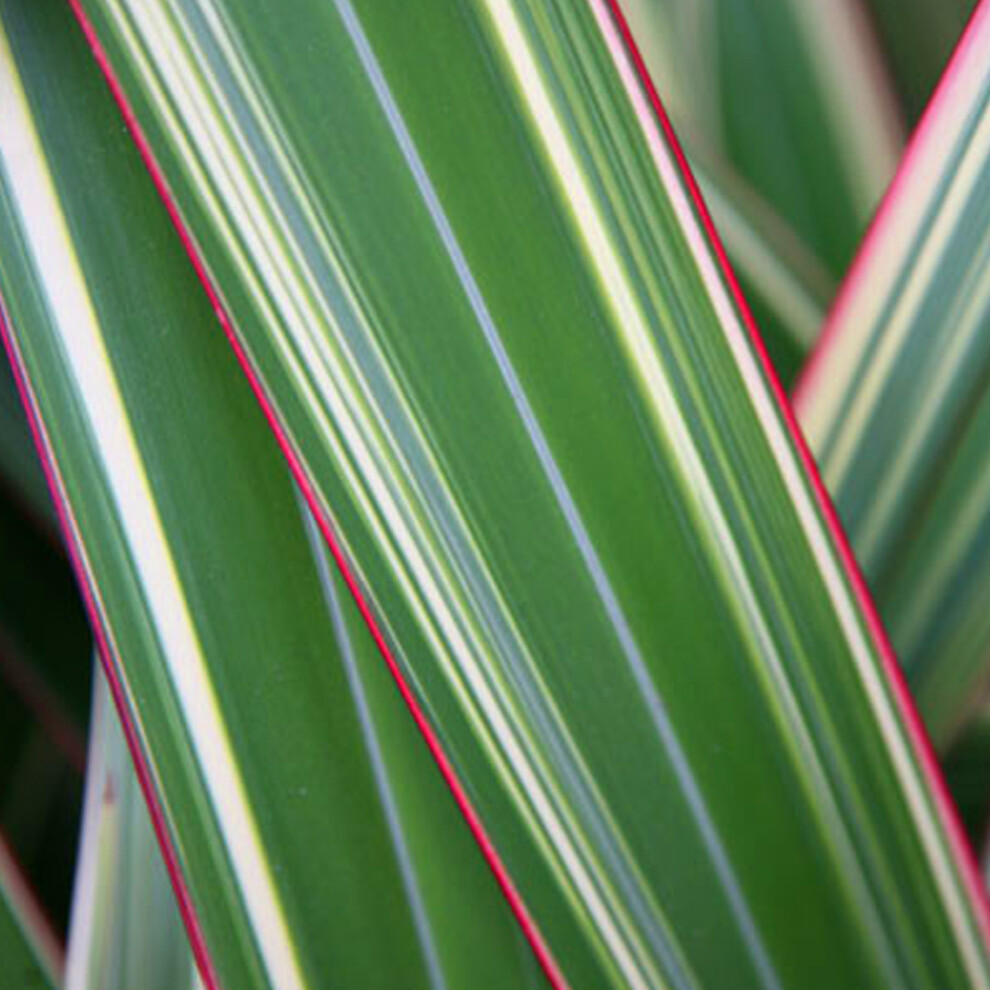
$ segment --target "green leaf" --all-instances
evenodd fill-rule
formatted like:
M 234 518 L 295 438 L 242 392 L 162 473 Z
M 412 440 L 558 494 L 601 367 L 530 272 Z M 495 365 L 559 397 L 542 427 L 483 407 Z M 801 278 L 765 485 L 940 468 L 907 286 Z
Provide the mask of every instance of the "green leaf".
M 885 68 L 858 0 L 698 0 L 689 4 L 667 0 L 626 0 L 630 24 L 655 82 L 692 154 L 702 162 L 722 159 L 769 202 L 837 278 L 844 272 L 864 228 L 896 165 L 904 137 Z
M 478 867 L 477 852 L 466 829 L 454 830 L 449 800 L 427 750 L 409 735 L 415 731 L 407 709 L 398 702 L 393 679 L 314 522 L 300 500 L 324 595 L 335 629 L 340 654 L 393 843 L 403 875 L 403 883 L 425 946 L 431 987 L 540 987 L 545 985 L 537 963 L 520 931 L 512 942 L 498 926 L 505 905 L 493 903 L 494 885 L 483 897 L 481 885 L 475 885 L 472 902 L 465 896 Z M 399 970 L 395 979 L 404 983 L 409 975 Z
M 0 282 L 8 324 L 7 342 L 38 434 L 67 537 L 91 607 L 99 644 L 181 901 L 207 985 L 236 988 L 317 986 L 513 988 L 540 984 L 535 962 L 525 951 L 508 909 L 394 690 L 361 704 L 355 698 L 290 477 L 84 44 L 62 0 L 0 2 L 0 99 L 5 127 L 0 145 Z M 395 840 L 397 834 L 431 864 L 429 877 L 420 878 Z M 381 765 L 398 778 L 416 794 L 393 799 L 383 792 Z M 371 755 L 365 707 L 389 735 Z
M 84 8 L 184 222 L 303 486 L 447 770 L 459 782 L 520 897 L 516 906 L 558 986 L 987 986 L 988 978 L 981 897 L 902 696 L 887 678 L 895 670 L 742 319 L 673 146 L 604 2 L 325 3 L 91 1 Z
M 105 677 L 96 663 L 95 668 L 84 814 L 76 872 L 65 982 L 67 990 L 193 990 L 199 986 L 195 964 L 151 822 Z
M 985 563 L 990 531 L 990 388 L 990 119 L 990 10 L 984 4 L 944 78 L 836 304 L 823 339 L 796 392 L 795 403 L 803 425 L 917 697 L 919 707 L 938 746 L 945 747 L 960 728 L 987 675 L 990 640 L 990 572 Z

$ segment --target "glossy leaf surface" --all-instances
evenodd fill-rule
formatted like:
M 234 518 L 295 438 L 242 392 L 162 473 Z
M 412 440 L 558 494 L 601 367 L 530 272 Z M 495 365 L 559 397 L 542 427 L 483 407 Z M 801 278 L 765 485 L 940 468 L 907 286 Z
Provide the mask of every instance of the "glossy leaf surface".
M 936 743 L 946 746 L 979 696 L 979 684 L 986 678 L 990 627 L 990 571 L 984 562 L 990 534 L 990 395 L 987 374 L 990 369 L 990 59 L 990 9 L 984 3 L 930 107 L 834 309 L 821 344 L 799 386 L 795 400 L 802 424 L 881 610 Z
M 399 828 L 437 863 L 429 883 L 445 887 L 427 915 L 410 895 L 409 871 L 395 843 L 394 814 L 386 803 L 290 479 L 74 22 L 62 0 L 26 4 L 1 3 L 0 100 L 5 128 L 0 145 L 0 281 L 8 323 L 8 344 L 41 441 L 70 545 L 87 592 L 105 663 L 166 848 L 207 985 L 229 987 L 444 986 L 520 987 L 539 982 L 533 957 L 521 951 L 517 928 L 425 752 L 409 719 L 401 719 L 382 749 L 414 768 L 404 781 L 427 802 L 422 818 L 403 817 Z M 393 721 L 402 704 L 394 691 L 380 701 Z M 445 929 L 433 949 L 424 943 L 432 925 Z
M 889 675 L 894 665 L 881 646 L 767 379 L 677 157 L 621 38 L 621 26 L 604 3 L 347 3 L 93 2 L 84 6 L 196 245 L 299 477 L 377 625 L 385 649 L 504 865 L 521 914 L 558 986 L 984 986 L 988 964 L 973 882 Z M 761 855 L 772 848 L 777 868 L 767 872 Z

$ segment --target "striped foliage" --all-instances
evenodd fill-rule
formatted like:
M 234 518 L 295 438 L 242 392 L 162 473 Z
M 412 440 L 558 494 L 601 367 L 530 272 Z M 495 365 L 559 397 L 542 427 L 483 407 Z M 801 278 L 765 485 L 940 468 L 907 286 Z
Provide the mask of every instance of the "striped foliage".
M 768 201 L 836 278 L 843 274 L 867 221 L 894 170 L 903 140 L 899 113 L 861 0 L 692 0 L 627 0 L 628 16 L 651 73 L 690 152 L 702 162 L 723 160 Z
M 796 391 L 795 402 L 802 423 L 917 696 L 921 710 L 938 745 L 947 746 L 977 701 L 990 655 L 990 571 L 984 563 L 990 535 L 990 276 L 990 8 L 983 4 L 924 119 L 833 310 L 822 341 Z
M 158 178 L 186 227 L 188 243 L 305 493 L 410 704 L 555 986 L 985 986 L 989 975 L 978 895 L 885 650 L 760 358 L 675 146 L 624 40 L 622 21 L 605 2 L 377 3 L 88 0 L 79 9 Z M 262 957 L 271 984 L 294 985 L 278 952 Z
M 540 974 L 395 691 L 369 687 L 359 696 L 346 651 L 365 650 L 352 602 L 331 607 L 289 477 L 106 90 L 67 7 L 59 0 L 28 4 L 0 3 L 0 100 L 5 128 L 0 150 L 0 272 L 7 340 L 115 694 L 207 987 L 393 986 L 510 988 L 540 985 Z M 82 966 L 81 985 L 104 986 Z M 345 645 L 340 616 L 355 630 Z
M 65 981 L 66 990 L 197 990 L 200 986 L 192 953 L 123 732 L 118 719 L 108 685 L 97 664 L 95 669 L 83 823 L 77 864 Z

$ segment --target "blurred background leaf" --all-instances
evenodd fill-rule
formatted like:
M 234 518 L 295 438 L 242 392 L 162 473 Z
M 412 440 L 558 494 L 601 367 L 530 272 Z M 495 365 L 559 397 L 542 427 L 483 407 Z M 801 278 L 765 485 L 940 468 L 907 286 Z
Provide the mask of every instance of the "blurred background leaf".
M 68 917 L 75 845 L 79 827 L 90 689 L 88 663 L 75 660 L 91 652 L 91 639 L 85 613 L 57 531 L 55 517 L 9 366 L 0 366 L 0 561 L 0 738 L 0 826 L 37 897 L 43 902 L 57 932 L 63 934 Z
M 702 187 L 782 381 L 791 382 L 819 326 L 808 326 L 807 306 L 795 303 L 793 294 L 766 293 L 774 268 L 791 265 L 822 306 L 827 304 L 897 163 L 903 141 L 901 118 L 872 29 L 858 0 L 810 3 L 805 0 L 630 0 L 624 5 L 637 43 L 691 160 L 702 176 L 726 174 L 732 182 Z M 769 254 L 733 237 L 732 209 L 745 209 L 747 203 L 759 203 L 752 227 L 777 248 Z
M 990 572 L 985 563 L 990 532 L 990 236 L 990 11 L 985 4 L 974 20 L 902 164 L 895 181 L 832 310 L 824 335 L 795 393 L 796 409 L 863 570 L 875 595 L 934 741 L 944 751 L 982 697 L 990 655 Z
M 898 94 L 908 122 L 913 125 L 919 118 L 931 96 L 969 17 L 976 8 L 979 0 L 864 0 L 880 38 L 896 84 Z

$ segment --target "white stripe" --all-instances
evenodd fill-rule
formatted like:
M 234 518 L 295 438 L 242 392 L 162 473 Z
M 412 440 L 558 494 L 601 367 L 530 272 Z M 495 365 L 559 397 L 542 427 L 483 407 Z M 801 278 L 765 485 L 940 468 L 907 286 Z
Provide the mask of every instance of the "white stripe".
M 887 749 L 916 824 L 973 986 L 988 986 L 981 948 L 969 920 L 968 908 L 960 892 L 958 874 L 944 844 L 942 830 L 932 810 L 932 794 L 919 773 L 917 759 L 891 695 L 861 613 L 809 485 L 794 444 L 786 430 L 752 346 L 747 330 L 742 323 L 676 166 L 659 131 L 659 127 L 603 0 L 591 0 L 638 116 L 655 161 L 719 317 L 719 321 L 737 361 L 738 368 L 789 493 L 848 644 L 850 654 L 887 745 Z
M 205 661 L 114 372 L 32 120 L 5 34 L 0 30 L 0 105 L 3 109 L 4 139 L 0 144 L 0 155 L 21 214 L 24 234 L 38 272 L 43 274 L 47 301 L 81 405 L 95 444 L 145 598 L 224 839 L 258 946 L 273 985 L 291 990 L 305 986 L 291 939 L 227 733 Z
M 385 821 L 395 853 L 400 875 L 427 972 L 430 987 L 434 990 L 446 990 L 447 984 L 433 933 L 430 917 L 423 899 L 415 866 L 405 837 L 403 823 L 395 800 L 387 766 L 351 639 L 336 589 L 325 542 L 307 506 L 297 494 L 300 514 L 309 542 L 316 570 L 330 617 L 346 677 L 353 699 Z
M 583 174 L 527 44 L 513 6 L 506 0 L 488 0 L 487 6 L 544 145 L 576 217 L 602 287 L 615 310 L 617 327 L 631 352 L 633 369 L 647 380 L 644 390 L 660 407 L 656 414 L 661 434 L 670 437 L 679 463 L 690 477 L 688 484 L 700 491 L 706 504 L 705 523 L 719 530 L 717 540 L 722 549 L 733 547 L 731 536 L 657 354 L 653 342 Z M 615 628 L 636 681 L 700 833 L 762 985 L 769 987 L 781 986 L 728 857 L 662 701 L 586 534 L 577 541 Z M 747 611 L 752 612 L 753 624 L 766 633 L 755 601 L 748 601 Z M 572 522 L 572 531 L 585 533 L 578 518 Z M 571 502 L 557 495 L 566 516 Z

